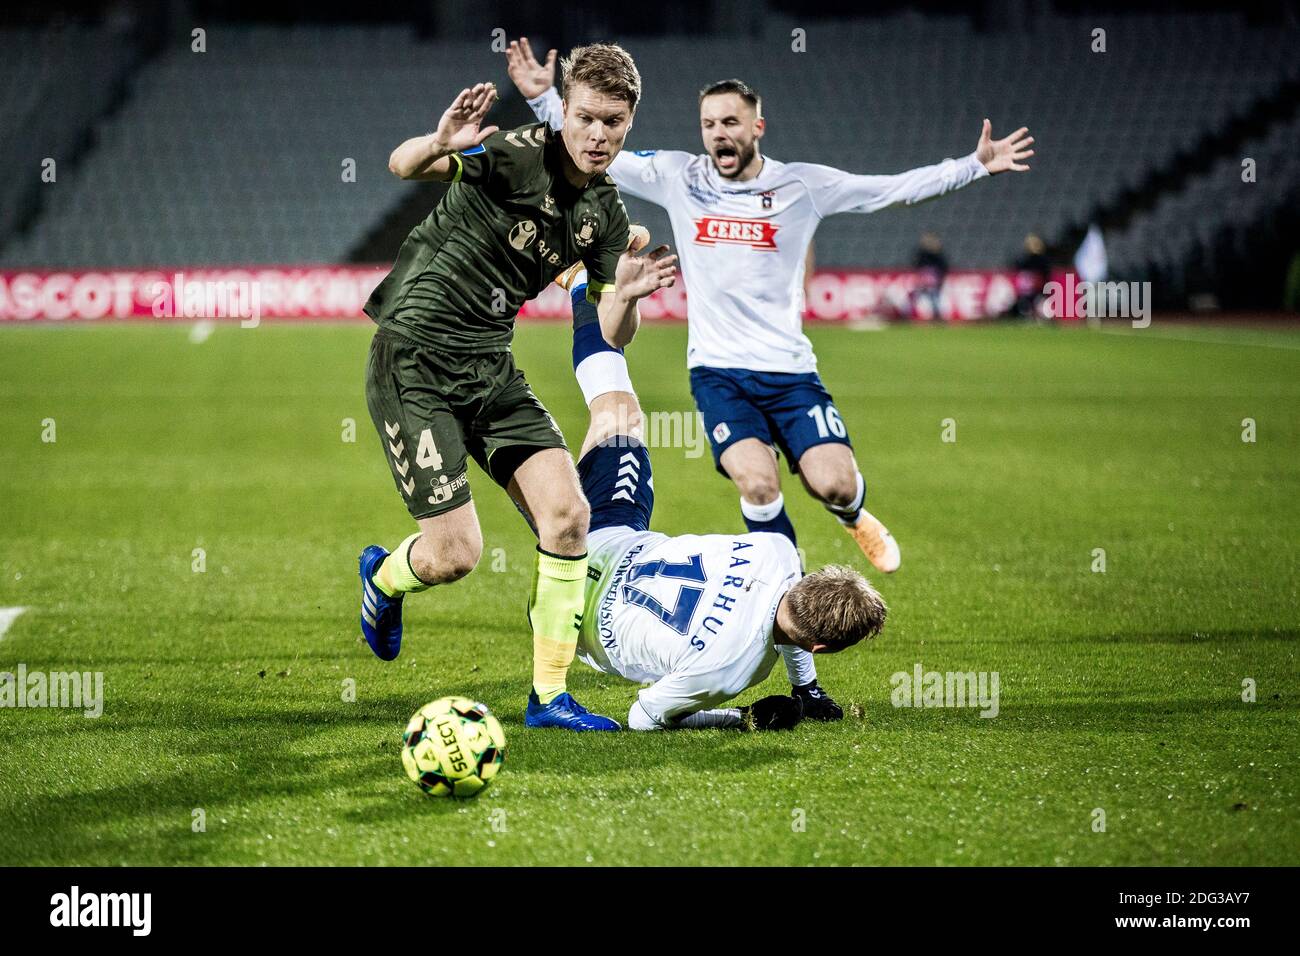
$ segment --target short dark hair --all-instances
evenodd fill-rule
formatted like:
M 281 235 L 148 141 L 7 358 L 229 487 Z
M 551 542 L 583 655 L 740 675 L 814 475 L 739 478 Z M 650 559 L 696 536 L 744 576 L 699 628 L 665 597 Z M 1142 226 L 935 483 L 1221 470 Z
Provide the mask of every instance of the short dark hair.
M 598 43 L 574 48 L 561 62 L 561 70 L 566 96 L 572 85 L 584 85 L 598 93 L 622 99 L 627 102 L 631 109 L 635 110 L 641 94 L 641 79 L 632 57 L 621 47 L 615 44 Z
M 699 93 L 699 102 L 703 101 L 708 96 L 733 93 L 739 96 L 753 108 L 757 114 L 761 115 L 761 97 L 753 88 L 743 81 L 737 78 L 731 78 L 717 81 L 702 88 Z

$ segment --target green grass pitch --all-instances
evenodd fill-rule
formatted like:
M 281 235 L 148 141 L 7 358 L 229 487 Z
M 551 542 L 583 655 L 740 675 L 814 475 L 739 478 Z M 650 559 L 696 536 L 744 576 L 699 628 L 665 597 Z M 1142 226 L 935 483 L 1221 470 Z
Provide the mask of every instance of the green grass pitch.
M 487 547 L 472 577 L 407 601 L 405 650 L 394 664 L 379 663 L 358 640 L 356 554 L 371 541 L 393 546 L 410 528 L 364 406 L 362 383 L 368 324 L 223 326 L 199 345 L 180 326 L 43 327 L 0 329 L 0 607 L 27 607 L 0 641 L 0 670 L 103 672 L 104 714 L 96 720 L 67 709 L 0 709 L 0 864 L 1300 864 L 1298 590 L 1300 539 L 1300 334 L 1213 330 L 1163 331 L 1122 334 L 1031 328 L 813 330 L 814 343 L 868 479 L 868 500 L 903 545 L 903 570 L 878 584 L 893 610 L 880 639 L 819 663 L 823 683 L 852 713 L 844 722 L 767 735 L 717 731 L 583 736 L 522 728 L 531 646 L 523 614 L 533 543 L 507 499 L 476 470 L 471 476 Z M 420 704 L 448 693 L 484 700 L 504 722 L 510 749 L 500 778 L 479 800 L 460 804 L 426 798 L 403 775 L 398 752 L 402 725 Z M 736 495 L 704 456 L 656 447 L 657 529 L 672 533 L 739 530 Z M 561 325 L 520 328 L 516 353 L 574 445 L 586 424 Z M 924 670 L 999 672 L 1000 714 L 891 706 L 891 673 Z M 647 411 L 690 411 L 683 327 L 646 327 L 628 354 Z M 844 533 L 786 476 L 786 495 L 810 565 L 861 560 Z M 637 688 L 574 664 L 570 685 L 591 708 L 623 718 Z M 745 699 L 789 689 L 781 666 Z M 943 420 L 955 421 L 956 442 L 942 441 Z M 1242 441 L 1245 418 L 1255 420 L 1256 441 Z

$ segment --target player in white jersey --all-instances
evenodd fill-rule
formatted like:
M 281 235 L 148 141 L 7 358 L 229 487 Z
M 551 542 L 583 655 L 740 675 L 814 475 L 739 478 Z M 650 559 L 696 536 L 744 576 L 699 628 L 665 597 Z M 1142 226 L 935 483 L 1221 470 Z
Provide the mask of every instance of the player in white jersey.
M 597 670 L 651 685 L 641 690 L 628 715 L 628 726 L 635 730 L 699 727 L 787 728 L 805 716 L 807 695 L 768 696 L 747 707 L 717 707 L 765 679 L 782 650 L 796 650 L 803 656 L 838 651 L 879 633 L 887 612 L 882 599 L 859 573 L 847 567 L 829 567 L 805 576 L 795 546 L 784 536 L 768 532 L 669 536 L 648 530 L 655 496 L 650 459 L 642 440 L 642 415 L 621 355 L 609 349 L 588 350 L 583 340 L 599 336 L 599 320 L 580 279 L 573 290 L 576 371 L 590 402 L 591 421 L 580 455 L 578 474 L 591 508 L 588 582 L 577 656 Z M 621 372 L 610 373 L 610 356 L 616 356 Z
M 710 434 L 717 468 L 738 486 L 746 527 L 796 536 L 785 511 L 774 445 L 780 448 L 808 491 L 836 517 L 879 571 L 893 572 L 901 562 L 899 547 L 882 523 L 864 509 L 865 487 L 842 418 L 816 372 L 816 360 L 801 323 L 805 254 L 822 218 L 839 212 L 872 212 L 897 204 L 912 204 L 938 197 L 993 173 L 1026 170 L 1032 141 L 1023 127 L 1004 139 L 992 140 L 990 120 L 985 119 L 976 150 L 967 156 L 895 175 L 856 175 L 819 164 L 781 162 L 762 156 L 758 146 L 766 128 L 758 94 L 738 79 L 707 86 L 700 94 L 700 120 L 705 154 L 655 150 L 623 151 L 608 170 L 620 190 L 664 207 L 669 214 L 688 295 L 689 341 L 687 358 L 693 394 Z M 506 50 L 511 78 L 539 117 L 555 125 L 562 117 L 561 99 L 554 87 L 554 51 L 539 65 L 524 37 Z

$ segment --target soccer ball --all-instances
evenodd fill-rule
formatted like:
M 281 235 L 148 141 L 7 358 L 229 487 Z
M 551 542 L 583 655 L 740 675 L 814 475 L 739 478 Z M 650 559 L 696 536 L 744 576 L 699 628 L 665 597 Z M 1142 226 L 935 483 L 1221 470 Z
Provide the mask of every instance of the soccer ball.
M 484 704 L 462 697 L 444 697 L 425 705 L 413 715 L 403 734 L 402 761 L 408 776 L 427 794 L 440 797 L 470 798 L 484 790 L 499 771 L 505 757 L 505 737 L 501 725 Z

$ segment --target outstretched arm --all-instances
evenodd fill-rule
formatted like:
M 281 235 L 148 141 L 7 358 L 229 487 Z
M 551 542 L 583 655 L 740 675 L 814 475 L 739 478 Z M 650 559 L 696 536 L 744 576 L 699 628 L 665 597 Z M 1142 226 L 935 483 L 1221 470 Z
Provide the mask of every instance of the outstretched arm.
M 480 83 L 462 91 L 442 115 L 435 132 L 407 140 L 394 149 L 389 160 L 389 169 L 401 179 L 448 181 L 455 179 L 460 167 L 452 158 L 453 154 L 479 145 L 499 128 L 495 126 L 482 127 L 481 123 L 497 97 L 496 87 L 490 83 Z
M 1001 140 L 992 140 L 990 121 L 985 118 L 976 150 L 960 160 L 947 159 L 935 165 L 920 167 L 895 175 L 855 175 L 828 167 L 808 164 L 801 167 L 814 204 L 821 217 L 841 212 L 871 213 L 898 204 L 909 205 L 925 202 L 961 188 L 980 178 L 1007 171 L 1022 172 L 1030 168 L 1023 162 L 1033 156 L 1033 139 L 1023 127 Z

